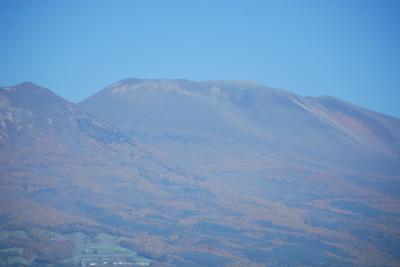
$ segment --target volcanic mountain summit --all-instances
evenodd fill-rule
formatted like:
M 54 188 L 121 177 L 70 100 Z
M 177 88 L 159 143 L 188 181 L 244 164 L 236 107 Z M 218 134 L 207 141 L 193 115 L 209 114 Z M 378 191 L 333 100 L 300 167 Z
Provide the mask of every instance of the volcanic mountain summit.
M 111 85 L 80 103 L 80 107 L 107 120 L 125 131 L 150 138 L 150 136 L 165 137 L 172 135 L 176 138 L 181 138 L 216 140 L 220 139 L 229 140 L 257 148 L 268 147 L 275 151 L 298 153 L 299 157 L 312 157 L 343 165 L 349 164 L 361 168 L 378 168 L 383 167 L 386 171 L 396 169 L 400 153 L 400 124 L 398 119 L 364 109 L 329 96 L 319 97 L 302 97 L 289 92 L 269 88 L 253 82 L 229 81 L 194 82 L 186 80 L 150 80 L 126 79 Z M 364 162 L 370 160 L 370 165 Z

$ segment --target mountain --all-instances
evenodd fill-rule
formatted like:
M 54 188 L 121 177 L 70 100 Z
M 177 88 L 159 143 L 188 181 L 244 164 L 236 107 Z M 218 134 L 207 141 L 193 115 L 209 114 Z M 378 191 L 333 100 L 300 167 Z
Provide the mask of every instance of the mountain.
M 80 107 L 107 120 L 123 130 L 138 138 L 151 139 L 149 143 L 165 140 L 167 146 L 173 140 L 188 141 L 194 143 L 204 140 L 208 143 L 214 141 L 218 147 L 217 155 L 220 150 L 219 145 L 222 141 L 243 144 L 257 150 L 264 149 L 274 153 L 297 154 L 293 157 L 309 158 L 313 161 L 324 160 L 326 164 L 372 171 L 398 173 L 400 154 L 400 123 L 398 119 L 364 109 L 331 97 L 302 97 L 289 92 L 268 88 L 254 82 L 228 81 L 195 82 L 184 80 L 150 80 L 126 79 L 111 85 L 80 103 Z M 188 153 L 181 153 L 183 158 L 187 157 Z
M 54 264 L 71 266 L 95 264 L 104 265 L 121 262 L 160 266 L 398 266 L 400 262 L 400 202 L 400 120 L 356 106 L 333 97 L 302 97 L 289 92 L 269 88 L 250 81 L 208 81 L 127 79 L 115 83 L 76 105 L 39 86 L 29 83 L 0 89 L 0 265 Z
M 111 85 L 80 103 L 80 107 L 107 120 L 141 142 L 155 147 L 184 166 L 201 174 L 210 192 L 217 196 L 217 201 L 239 216 L 223 226 L 242 230 L 249 229 L 256 233 L 260 222 L 269 222 L 264 230 L 279 229 L 287 233 L 277 236 L 266 234 L 275 242 L 284 242 L 287 246 L 279 247 L 272 245 L 247 245 L 243 252 L 251 260 L 276 264 L 270 258 L 290 264 L 293 257 L 296 264 L 319 255 L 322 263 L 331 261 L 318 252 L 324 246 L 318 242 L 332 242 L 343 249 L 343 255 L 327 250 L 340 258 L 347 252 L 349 257 L 343 257 L 346 264 L 353 257 L 360 261 L 366 255 L 365 248 L 350 248 L 347 239 L 358 239 L 354 244 L 368 243 L 379 251 L 383 250 L 399 248 L 398 229 L 393 227 L 398 220 L 397 213 L 400 165 L 400 120 L 355 106 L 330 96 L 316 97 L 304 97 L 288 92 L 270 88 L 249 81 L 216 81 L 196 82 L 185 80 L 155 80 L 125 79 Z M 291 249 L 300 250 L 308 249 L 312 252 L 300 260 Z M 387 229 L 389 223 L 397 233 L 384 234 L 378 228 Z M 387 217 L 369 216 L 367 210 L 391 215 Z M 384 258 L 371 254 L 361 264 Z M 378 233 L 379 238 L 396 237 L 391 241 L 376 241 Z M 293 238 L 293 232 L 303 232 L 305 236 Z M 226 216 L 212 223 L 229 222 Z M 247 224 L 244 229 L 238 226 L 237 220 Z M 276 252 L 284 257 L 267 256 Z M 310 235 L 320 236 L 313 240 Z M 332 237 L 339 238 L 335 242 Z
M 55 233 L 67 234 L 81 232 L 89 236 L 98 233 L 106 233 L 125 237 L 124 242 L 133 245 L 141 241 L 141 248 L 146 254 L 146 240 L 143 241 L 147 229 L 152 229 L 151 218 L 146 217 L 152 212 L 154 217 L 165 207 L 162 203 L 180 193 L 181 198 L 185 198 L 185 192 L 179 192 L 171 186 L 165 187 L 165 181 L 174 181 L 175 185 L 190 189 L 195 178 L 158 152 L 140 144 L 113 126 L 83 111 L 78 107 L 48 90 L 30 83 L 23 83 L 15 86 L 0 89 L 0 175 L 1 179 L 0 212 L 2 236 L 1 243 L 3 248 L 15 247 L 24 249 L 24 261 L 15 263 L 27 263 L 34 264 L 35 260 L 43 258 L 53 261 L 64 260 L 65 254 L 55 257 L 51 246 Z M 12 239 L 14 231 L 24 231 L 27 240 Z M 70 251 L 71 243 L 62 244 L 60 251 Z M 9 261 L 2 261 L 0 265 L 10 265 Z M 175 207 L 169 207 L 168 212 L 175 212 Z M 141 230 L 133 236 L 136 231 L 135 225 Z M 72 252 L 66 256 L 72 257 Z

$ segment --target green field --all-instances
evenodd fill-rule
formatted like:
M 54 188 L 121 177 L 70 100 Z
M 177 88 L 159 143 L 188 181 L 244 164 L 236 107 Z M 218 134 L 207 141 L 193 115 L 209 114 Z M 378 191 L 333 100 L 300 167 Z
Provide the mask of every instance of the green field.
M 0 240 L 2 245 L 0 249 L 0 266 L 47 266 L 47 264 L 55 265 L 78 266 L 150 266 L 151 260 L 144 257 L 140 256 L 134 251 L 119 245 L 121 238 L 103 233 L 97 234 L 94 238 L 79 232 L 68 234 L 61 234 L 52 232 L 48 232 L 50 237 L 49 242 L 51 247 L 51 242 L 68 241 L 72 241 L 74 245 L 72 255 L 72 257 L 56 262 L 43 262 L 42 256 L 38 256 L 35 252 L 27 253 L 28 248 L 23 245 L 32 241 L 32 237 L 25 231 L 0 231 Z M 20 247 L 16 246 L 15 240 L 19 240 Z
M 80 263 L 84 266 L 119 265 L 120 266 L 148 266 L 152 260 L 150 260 L 140 256 L 135 252 L 129 249 L 122 247 L 118 243 L 120 238 L 102 233 L 97 235 L 95 238 L 91 238 L 81 233 L 75 233 L 68 235 L 57 235 L 57 238 L 68 240 L 75 240 L 75 249 L 73 258 L 73 262 Z

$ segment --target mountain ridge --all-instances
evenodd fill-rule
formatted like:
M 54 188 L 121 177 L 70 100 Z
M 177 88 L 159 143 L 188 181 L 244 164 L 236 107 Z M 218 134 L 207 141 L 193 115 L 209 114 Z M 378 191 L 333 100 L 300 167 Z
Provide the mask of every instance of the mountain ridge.
M 164 80 L 141 82 L 134 79 L 131 89 L 115 83 L 84 104 L 74 104 L 46 90 L 28 83 L 6 90 L 0 89 L 0 237 L 0 244 L 7 249 L 18 247 L 22 252 L 23 263 L 40 263 L 43 259 L 56 265 L 65 264 L 80 265 L 75 259 L 82 257 L 80 234 L 86 240 L 106 234 L 150 259 L 152 266 L 286 266 L 315 265 L 374 266 L 379 265 L 396 266 L 400 263 L 399 194 L 400 184 L 397 143 L 400 132 L 397 120 L 349 106 L 331 99 L 314 99 L 278 91 L 243 88 L 243 83 L 206 84 L 181 80 L 176 83 Z M 13 231 L 24 235 L 18 239 Z
M 382 153 L 389 157 L 393 156 L 398 158 L 400 154 L 400 137 L 391 133 L 398 131 L 400 124 L 398 120 L 359 107 L 338 99 L 330 97 L 303 97 L 290 92 L 270 88 L 256 84 L 251 84 L 248 88 L 241 83 L 227 81 L 209 82 L 196 82 L 184 80 L 143 80 L 135 79 L 133 83 L 126 79 L 121 82 L 114 83 L 90 97 L 80 102 L 79 106 L 110 121 L 121 129 L 129 131 L 134 129 L 138 131 L 142 128 L 144 132 L 158 132 L 170 128 L 179 131 L 195 132 L 199 129 L 205 134 L 218 135 L 231 138 L 260 138 L 273 143 L 291 144 L 302 146 L 297 140 L 300 136 L 309 142 L 307 149 L 314 147 L 311 142 L 315 139 L 317 146 L 326 146 L 327 142 L 321 135 L 331 134 L 331 139 L 336 139 L 337 144 L 347 146 L 357 140 L 361 156 L 365 153 L 364 149 L 379 149 Z M 214 131 L 204 132 L 204 129 L 217 129 Z M 386 127 L 388 120 L 391 120 L 390 127 Z M 153 128 L 157 125 L 163 125 L 163 128 Z M 342 156 L 346 157 L 347 152 L 343 151 Z M 159 120 L 158 115 L 165 118 Z M 329 149 L 337 150 L 334 146 Z M 115 112 L 111 108 L 118 108 Z M 190 121 L 186 120 L 191 116 Z

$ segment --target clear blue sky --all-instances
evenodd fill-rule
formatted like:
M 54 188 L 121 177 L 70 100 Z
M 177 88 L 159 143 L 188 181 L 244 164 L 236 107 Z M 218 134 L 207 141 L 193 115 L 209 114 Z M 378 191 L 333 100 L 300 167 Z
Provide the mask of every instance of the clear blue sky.
M 400 117 L 400 1 L 365 0 L 305 1 L 243 1 L 91 1 L 38 1 L 0 0 L 0 86 L 8 86 L 24 81 L 31 81 L 51 89 L 71 101 L 77 102 L 115 81 L 128 77 L 149 78 L 185 78 L 195 80 L 220 79 L 238 79 L 255 80 L 270 86 L 312 96 L 329 94 L 368 108 Z

